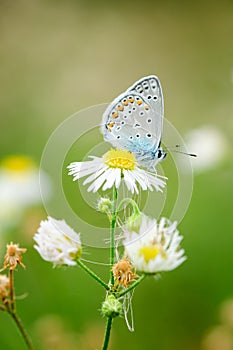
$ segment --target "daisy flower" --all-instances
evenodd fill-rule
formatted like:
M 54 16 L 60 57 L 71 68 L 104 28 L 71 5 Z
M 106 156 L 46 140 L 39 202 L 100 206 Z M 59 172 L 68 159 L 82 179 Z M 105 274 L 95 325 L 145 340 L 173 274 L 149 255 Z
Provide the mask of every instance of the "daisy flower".
M 180 243 L 183 237 L 179 235 L 176 222 L 173 223 L 163 217 L 158 223 L 156 219 L 150 218 L 141 213 L 141 224 L 138 228 L 137 232 L 127 229 L 127 225 L 123 229 L 125 238 L 123 242 L 125 249 L 125 254 L 132 262 L 137 271 L 151 274 L 163 271 L 169 271 L 174 269 L 187 259 L 184 255 L 184 250 L 179 248 Z
M 92 160 L 84 162 L 73 162 L 68 167 L 69 171 L 68 175 L 73 175 L 73 182 L 83 177 L 88 176 L 83 184 L 92 184 L 88 187 L 88 191 L 97 192 L 101 187 L 103 191 L 111 188 L 115 185 L 118 190 L 122 181 L 126 184 L 127 189 L 133 193 L 139 193 L 137 184 L 144 190 L 148 190 L 153 191 L 153 188 L 160 192 L 165 186 L 165 180 L 166 178 L 155 173 L 150 172 L 140 168 L 134 155 L 128 151 L 115 149 L 111 149 L 100 158 L 91 156 Z
M 37 233 L 34 235 L 34 239 L 37 244 L 34 247 L 45 261 L 49 261 L 56 265 L 68 265 L 73 266 L 77 264 L 76 260 L 81 256 L 82 249 L 81 247 L 80 234 L 77 234 L 73 229 L 68 226 L 64 220 L 57 220 L 48 216 L 48 220 L 42 221 L 39 228 Z
M 0 234 L 9 229 L 12 229 L 18 225 L 26 209 L 35 205 L 41 204 L 41 196 L 40 187 L 43 186 L 47 199 L 51 196 L 52 186 L 50 179 L 46 173 L 41 170 L 39 175 L 39 169 L 35 163 L 34 160 L 29 157 L 22 155 L 11 155 L 0 160 L 0 205 L 1 209 L 0 214 Z

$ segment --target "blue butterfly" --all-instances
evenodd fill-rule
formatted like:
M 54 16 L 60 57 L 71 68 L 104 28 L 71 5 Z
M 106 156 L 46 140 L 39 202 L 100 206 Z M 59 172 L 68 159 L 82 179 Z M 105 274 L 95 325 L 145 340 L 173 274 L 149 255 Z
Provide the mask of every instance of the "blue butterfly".
M 160 146 L 162 133 L 164 109 L 163 95 L 161 85 L 159 80 L 154 74 L 141 79 L 116 98 L 107 108 L 103 115 L 102 126 L 101 130 L 103 134 L 105 141 L 109 142 L 115 147 L 132 152 L 139 163 L 150 170 L 154 170 L 157 163 L 165 158 L 166 154 Z

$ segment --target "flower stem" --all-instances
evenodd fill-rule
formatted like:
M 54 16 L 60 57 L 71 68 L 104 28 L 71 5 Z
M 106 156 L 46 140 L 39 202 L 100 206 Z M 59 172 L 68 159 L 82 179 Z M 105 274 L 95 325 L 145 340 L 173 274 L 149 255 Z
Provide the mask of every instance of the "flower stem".
M 12 311 L 13 312 L 9 312 L 12 317 L 14 320 L 24 340 L 27 345 L 29 350 L 34 350 L 34 348 L 30 338 L 25 329 L 20 319 L 17 315 L 16 312 Z
M 113 321 L 112 317 L 108 317 L 106 327 L 104 341 L 102 348 L 102 350 L 107 350 L 109 342 L 111 329 L 112 325 L 112 321 Z
M 13 274 L 13 270 L 10 269 L 9 272 L 10 289 L 10 311 L 13 312 L 15 311 L 15 307 L 14 294 L 14 283 Z
M 126 294 L 133 289 L 143 281 L 146 277 L 146 275 L 144 274 L 142 275 L 141 275 L 139 279 L 138 279 L 126 289 L 121 292 L 117 295 L 118 298 Z
M 112 266 L 114 265 L 115 255 L 115 230 L 117 215 L 117 201 L 118 193 L 116 188 L 114 185 L 113 190 L 113 197 L 112 216 L 111 222 L 110 241 L 110 277 L 111 285 L 114 285 L 114 276 L 112 270 Z
M 34 348 L 30 338 L 25 329 L 21 321 L 16 312 L 15 302 L 14 287 L 13 270 L 10 269 L 9 271 L 10 289 L 10 302 L 7 307 L 7 309 L 6 309 L 11 316 L 14 320 L 24 340 L 27 345 L 29 350 L 34 350 Z
M 89 268 L 81 261 L 79 260 L 77 260 L 77 264 L 83 269 L 93 278 L 107 290 L 108 290 L 111 288 L 98 276 Z

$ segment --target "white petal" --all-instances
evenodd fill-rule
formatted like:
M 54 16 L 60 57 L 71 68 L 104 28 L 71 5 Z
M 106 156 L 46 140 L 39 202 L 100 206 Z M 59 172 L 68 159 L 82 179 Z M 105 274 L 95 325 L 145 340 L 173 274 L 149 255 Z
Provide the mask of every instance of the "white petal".
M 97 192 L 98 190 L 103 184 L 107 179 L 109 175 L 110 171 L 111 173 L 111 168 L 107 168 L 107 170 L 101 175 L 92 183 L 88 189 L 88 192 L 93 191 L 93 192 Z
M 129 191 L 133 192 L 132 193 L 136 192 L 138 195 L 138 190 L 136 185 L 134 175 L 133 177 L 132 171 L 128 170 L 125 170 L 124 168 L 123 172 L 124 176 L 124 180 Z
M 103 168 L 97 169 L 96 170 L 96 171 L 86 179 L 83 183 L 83 185 L 85 185 L 91 182 L 96 179 L 108 169 L 106 166 L 101 167 Z

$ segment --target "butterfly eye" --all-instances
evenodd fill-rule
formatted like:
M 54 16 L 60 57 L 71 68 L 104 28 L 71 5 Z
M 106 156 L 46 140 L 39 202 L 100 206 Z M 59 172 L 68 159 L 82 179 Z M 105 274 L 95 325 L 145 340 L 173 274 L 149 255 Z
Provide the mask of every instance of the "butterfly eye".
M 159 148 L 156 153 L 157 160 L 158 159 L 162 159 L 166 157 L 166 153 L 164 153 L 164 151 L 160 148 Z

